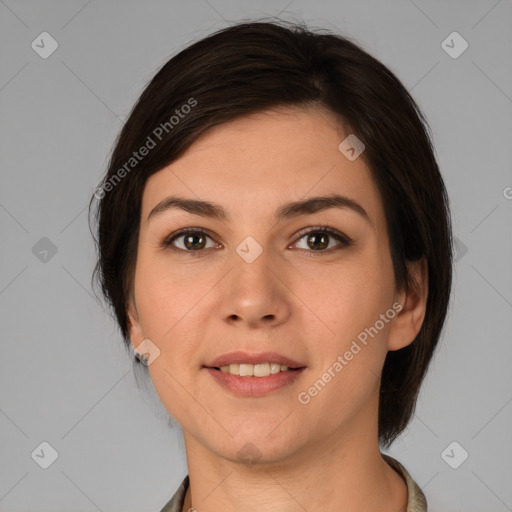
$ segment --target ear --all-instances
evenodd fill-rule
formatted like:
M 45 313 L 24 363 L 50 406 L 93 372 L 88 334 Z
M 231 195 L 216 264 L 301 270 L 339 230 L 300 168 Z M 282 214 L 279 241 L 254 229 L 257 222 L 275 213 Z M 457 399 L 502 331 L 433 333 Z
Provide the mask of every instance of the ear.
M 130 338 L 132 347 L 135 348 L 145 339 L 143 333 L 139 318 L 138 312 L 134 301 L 130 298 L 127 308 L 128 325 L 129 333 Z
M 428 268 L 426 258 L 421 259 L 421 260 L 407 263 L 408 270 L 412 281 L 410 288 L 397 294 L 396 299 L 402 308 L 391 324 L 388 342 L 388 350 L 393 351 L 398 350 L 412 343 L 420 330 L 425 316 L 428 293 Z

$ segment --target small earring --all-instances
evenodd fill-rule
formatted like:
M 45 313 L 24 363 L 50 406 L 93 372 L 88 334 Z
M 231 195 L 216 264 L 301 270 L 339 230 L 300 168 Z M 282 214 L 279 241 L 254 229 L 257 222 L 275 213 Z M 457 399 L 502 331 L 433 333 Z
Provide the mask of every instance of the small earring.
M 148 366 L 149 353 L 140 353 L 135 349 L 133 350 L 135 358 L 139 360 L 140 362 L 146 366 Z

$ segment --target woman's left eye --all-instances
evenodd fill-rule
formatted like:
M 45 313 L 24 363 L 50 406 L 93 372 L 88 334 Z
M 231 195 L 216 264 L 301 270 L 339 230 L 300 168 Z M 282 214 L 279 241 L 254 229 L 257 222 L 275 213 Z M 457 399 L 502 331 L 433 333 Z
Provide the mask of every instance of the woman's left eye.
M 329 252 L 333 248 L 330 243 L 332 239 L 336 240 L 341 247 L 347 247 L 351 245 L 352 241 L 349 237 L 329 227 L 325 226 L 311 229 L 305 232 L 299 233 L 299 241 L 305 238 L 305 244 L 307 248 L 299 247 L 301 250 L 305 250 L 308 252 Z

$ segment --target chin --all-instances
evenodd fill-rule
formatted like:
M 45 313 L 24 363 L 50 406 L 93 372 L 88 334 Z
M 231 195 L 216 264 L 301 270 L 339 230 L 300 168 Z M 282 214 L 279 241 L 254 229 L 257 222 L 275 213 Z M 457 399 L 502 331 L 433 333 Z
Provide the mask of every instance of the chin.
M 235 438 L 225 448 L 227 452 L 227 458 L 235 462 L 237 461 L 248 466 L 259 464 L 275 464 L 289 457 L 298 450 L 297 442 L 299 441 L 298 436 L 292 436 L 288 430 L 282 433 L 288 437 L 273 436 L 269 436 L 271 429 L 265 428 L 256 432 L 255 429 L 250 429 L 250 433 L 243 434 L 239 431 Z

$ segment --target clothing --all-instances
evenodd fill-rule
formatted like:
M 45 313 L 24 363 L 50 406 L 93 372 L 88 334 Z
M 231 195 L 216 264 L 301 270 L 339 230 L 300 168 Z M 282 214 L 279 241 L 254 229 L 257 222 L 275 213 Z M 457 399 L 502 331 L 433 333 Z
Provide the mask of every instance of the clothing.
M 406 512 L 427 512 L 427 504 L 425 496 L 421 489 L 409 474 L 403 465 L 395 459 L 388 455 L 382 454 L 384 460 L 400 474 L 404 479 L 406 483 L 408 492 L 408 503 Z M 182 512 L 186 492 L 189 486 L 189 476 L 187 475 L 184 479 L 172 498 L 164 507 L 160 512 Z
M 427 503 L 426 498 L 420 487 L 418 485 L 400 462 L 390 456 L 385 454 L 381 454 L 386 462 L 398 472 L 404 479 L 407 485 L 408 497 L 408 502 L 406 512 L 427 512 Z M 178 510 L 181 512 L 181 509 Z

